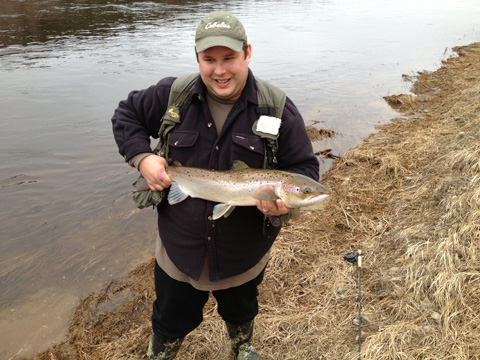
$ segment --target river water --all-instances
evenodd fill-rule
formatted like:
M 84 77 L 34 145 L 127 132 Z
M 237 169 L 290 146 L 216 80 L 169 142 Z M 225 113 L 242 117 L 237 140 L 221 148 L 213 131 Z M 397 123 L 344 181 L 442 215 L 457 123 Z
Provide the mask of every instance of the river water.
M 196 71 L 193 40 L 196 24 L 205 13 L 219 9 L 230 10 L 243 21 L 253 47 L 251 67 L 256 75 L 284 89 L 302 111 L 307 124 L 336 131 L 337 137 L 314 144 L 317 150 L 329 149 L 340 155 L 395 116 L 382 99 L 386 95 L 408 92 L 410 84 L 402 82 L 402 74 L 413 75 L 418 71 L 434 70 L 452 54 L 451 47 L 480 41 L 480 0 L 439 1 L 435 0 L 304 0 L 217 1 L 35 0 L 1 0 L 0 5 L 0 327 L 0 360 L 40 351 L 63 338 L 73 307 L 79 298 L 99 289 L 111 280 L 125 275 L 136 266 L 153 256 L 155 233 L 155 211 L 135 210 L 129 194 L 130 185 L 138 175 L 119 156 L 112 137 L 110 119 L 119 100 L 124 99 L 130 90 L 145 88 L 165 76 L 176 76 Z M 323 172 L 331 165 L 323 162 Z

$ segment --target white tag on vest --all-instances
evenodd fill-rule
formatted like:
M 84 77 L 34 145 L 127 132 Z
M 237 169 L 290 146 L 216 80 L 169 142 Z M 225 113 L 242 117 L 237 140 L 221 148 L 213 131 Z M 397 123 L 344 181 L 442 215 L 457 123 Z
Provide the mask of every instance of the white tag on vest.
M 279 135 L 279 131 L 281 124 L 281 119 L 280 119 L 276 117 L 261 115 L 257 122 L 256 129 L 259 132 L 264 133 L 276 137 Z

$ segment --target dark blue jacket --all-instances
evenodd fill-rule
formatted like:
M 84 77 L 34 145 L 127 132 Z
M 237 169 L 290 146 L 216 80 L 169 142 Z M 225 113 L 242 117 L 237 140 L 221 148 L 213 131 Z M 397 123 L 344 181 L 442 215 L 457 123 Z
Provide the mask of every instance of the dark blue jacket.
M 170 258 L 179 269 L 194 279 L 199 278 L 206 253 L 208 253 L 210 280 L 215 281 L 237 275 L 253 267 L 264 255 L 272 245 L 280 230 L 268 223 L 264 232 L 264 215 L 255 207 L 237 207 L 228 218 L 223 218 L 213 221 L 210 217 L 215 203 L 199 199 L 188 198 L 177 205 L 162 204 L 158 208 L 158 226 L 160 236 Z M 178 161 L 183 165 L 219 170 L 229 170 L 234 160 L 242 160 L 251 167 L 262 168 L 264 159 L 264 141 L 252 132 L 252 126 L 259 116 L 257 112 L 257 92 L 253 75 L 250 70 L 246 86 L 229 115 L 219 137 L 205 98 L 205 86 L 199 77 L 181 115 L 182 122 L 174 130 L 169 139 L 170 152 L 173 161 Z M 165 78 L 156 85 L 144 90 L 131 92 L 126 100 L 121 101 L 112 119 L 114 135 L 120 151 L 127 161 L 137 154 L 151 152 L 150 137 L 157 138 L 161 119 L 166 110 L 170 88 L 174 78 Z M 277 157 L 279 169 L 299 173 L 318 180 L 319 174 L 319 162 L 314 154 L 302 117 L 291 100 L 287 98 L 281 124 Z

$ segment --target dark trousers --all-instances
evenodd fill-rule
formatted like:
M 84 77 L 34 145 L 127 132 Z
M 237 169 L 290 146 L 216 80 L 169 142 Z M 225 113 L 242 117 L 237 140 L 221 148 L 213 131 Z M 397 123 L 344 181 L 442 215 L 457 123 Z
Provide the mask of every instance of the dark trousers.
M 155 334 L 163 338 L 182 338 L 195 329 L 203 321 L 203 309 L 209 297 L 209 291 L 201 291 L 186 283 L 177 281 L 169 277 L 155 262 L 155 281 L 156 299 L 153 304 L 152 327 Z M 257 299 L 258 293 L 257 286 L 263 281 L 264 269 L 257 278 L 237 287 L 212 292 L 218 304 L 218 312 L 224 321 L 238 325 L 242 325 L 254 319 L 258 312 L 258 303 Z

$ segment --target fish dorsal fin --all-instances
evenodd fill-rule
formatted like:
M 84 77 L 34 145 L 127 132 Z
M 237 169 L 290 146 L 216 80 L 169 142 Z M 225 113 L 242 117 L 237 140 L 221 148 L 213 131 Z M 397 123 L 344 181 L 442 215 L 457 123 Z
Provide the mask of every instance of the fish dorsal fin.
M 175 166 L 179 166 L 179 167 L 183 165 L 178 161 L 174 161 L 173 164 Z
M 188 196 L 187 194 L 183 193 L 179 186 L 177 182 L 172 182 L 167 198 L 170 205 L 173 205 L 181 202 L 185 200 Z
M 213 220 L 216 220 L 223 216 L 226 218 L 227 217 L 228 217 L 235 208 L 235 206 L 230 205 L 221 203 L 214 206 L 213 212 L 212 216 Z
M 232 166 L 231 170 L 237 170 L 248 169 L 250 168 L 247 164 L 240 160 L 234 160 Z
M 267 185 L 262 187 L 253 193 L 252 197 L 256 199 L 256 200 L 273 201 L 274 201 L 280 198 L 275 194 L 275 190 L 274 187 Z

